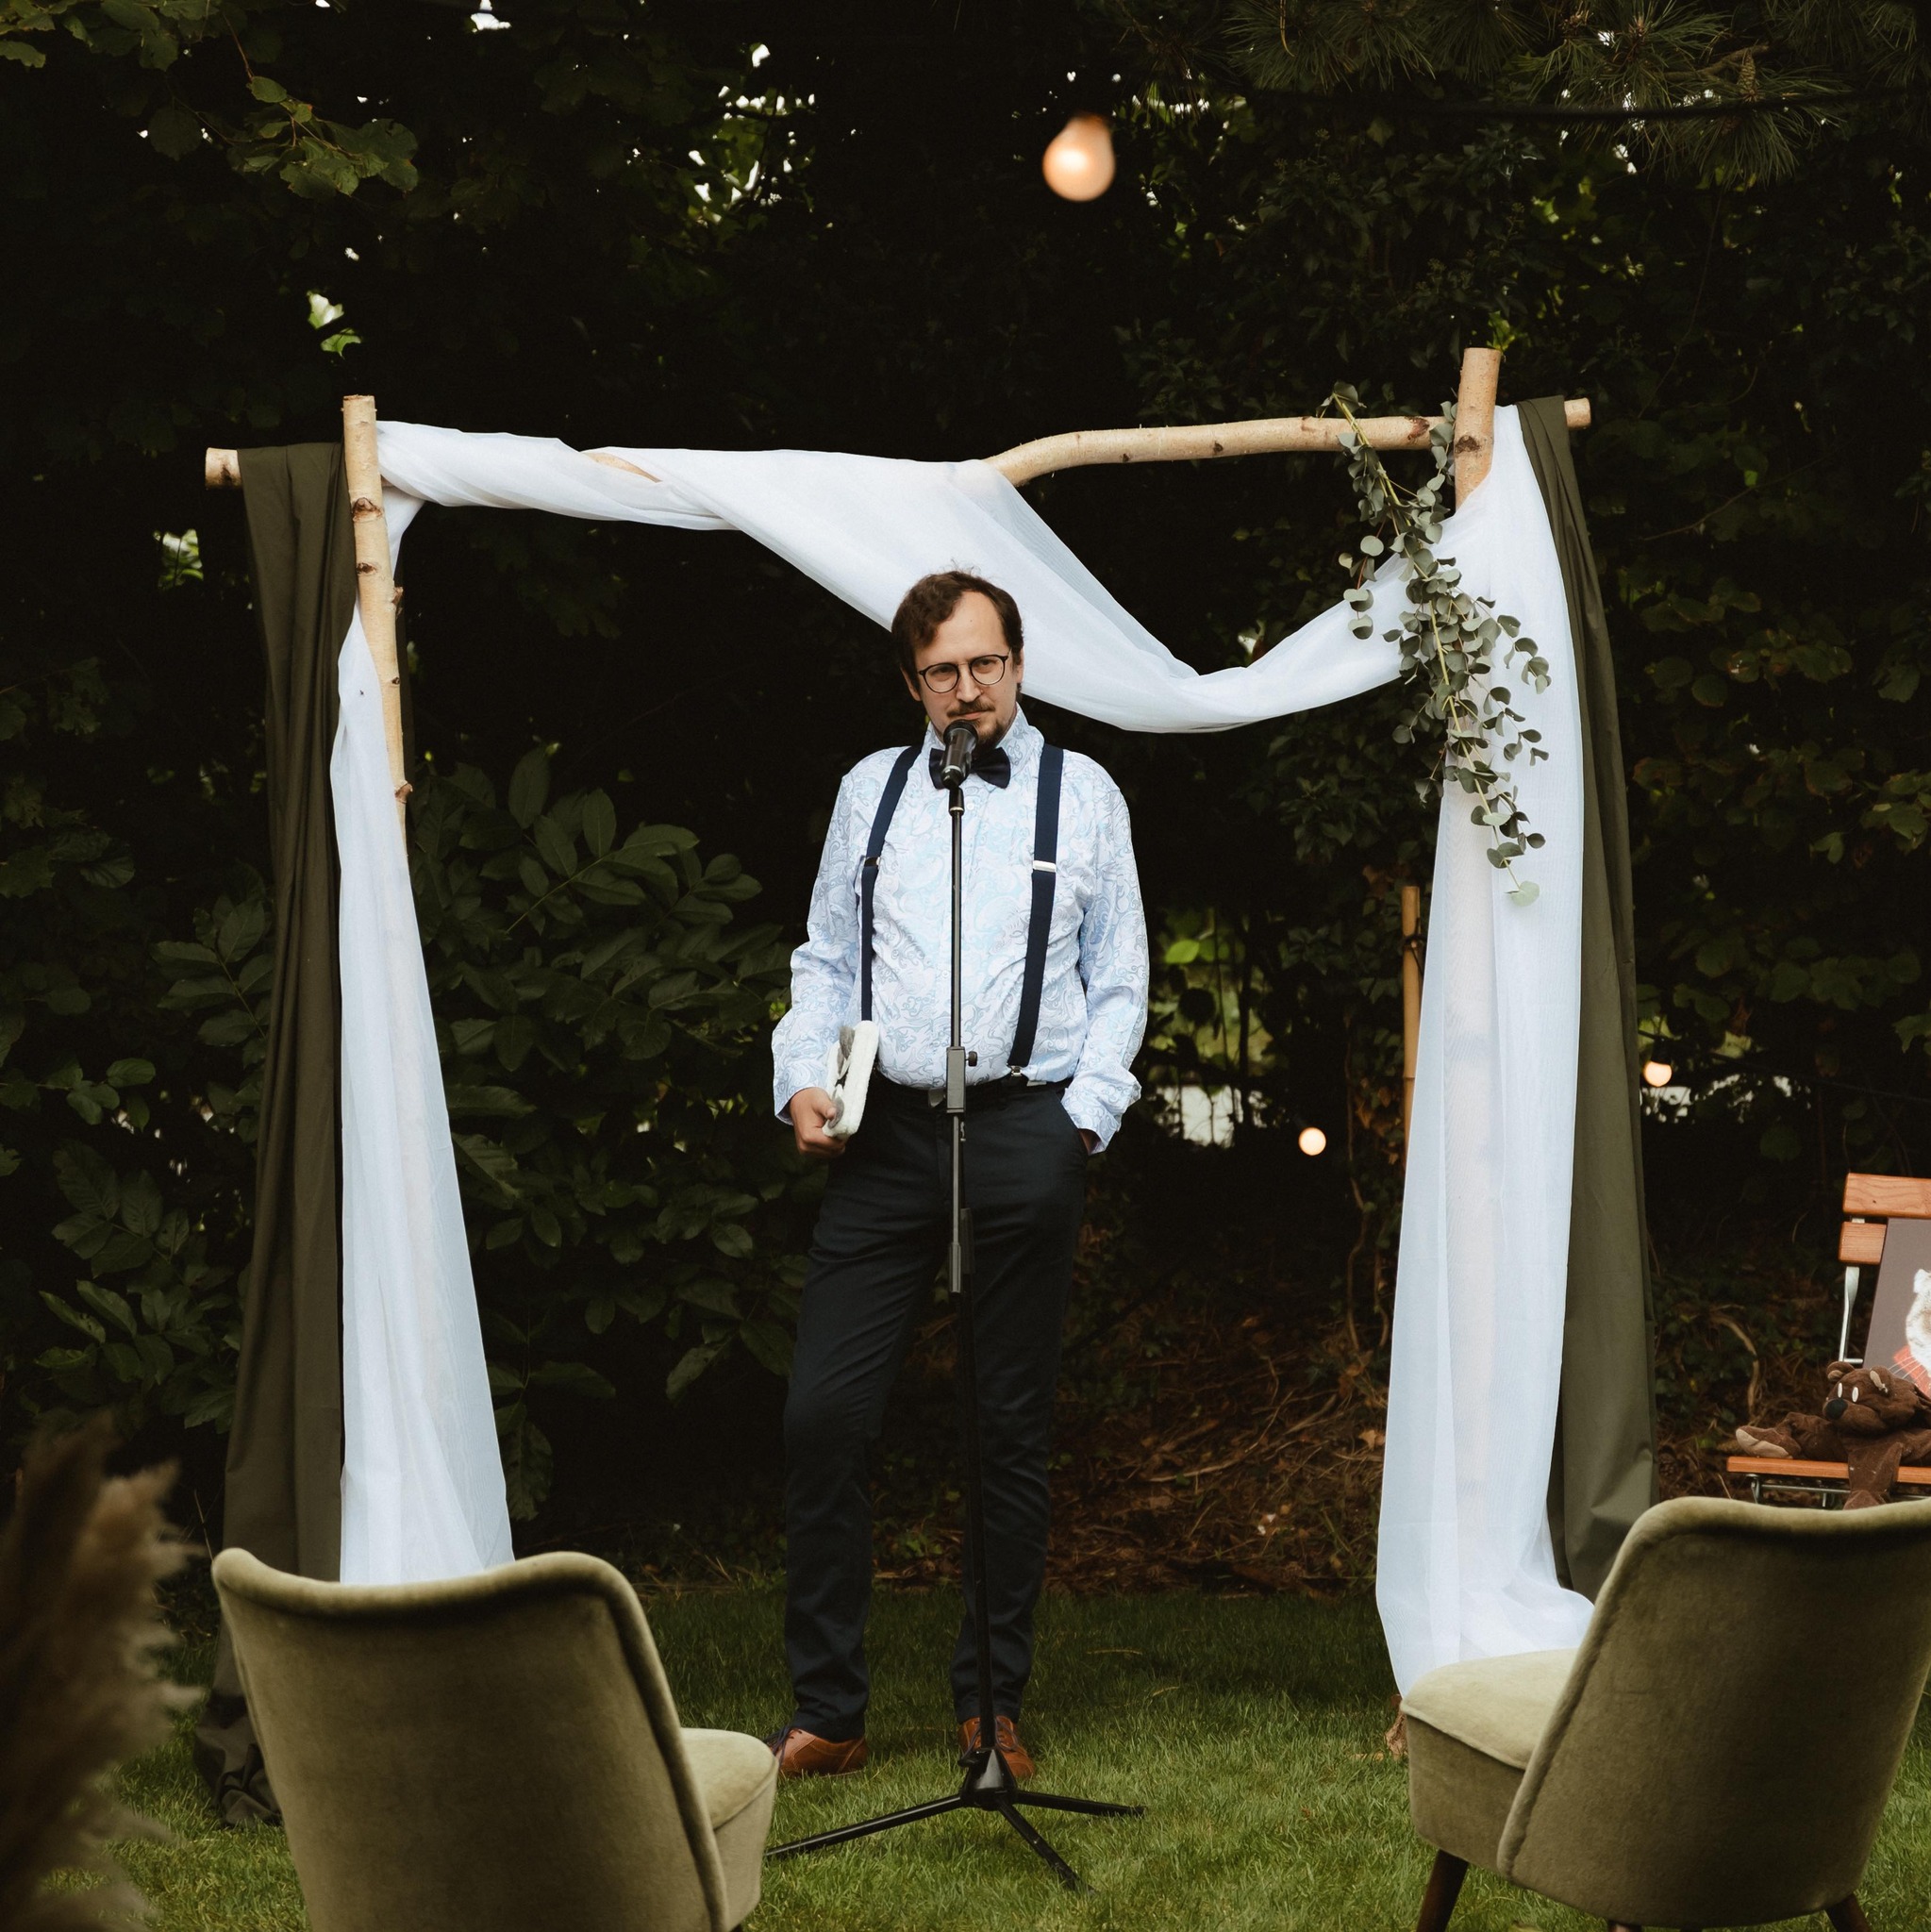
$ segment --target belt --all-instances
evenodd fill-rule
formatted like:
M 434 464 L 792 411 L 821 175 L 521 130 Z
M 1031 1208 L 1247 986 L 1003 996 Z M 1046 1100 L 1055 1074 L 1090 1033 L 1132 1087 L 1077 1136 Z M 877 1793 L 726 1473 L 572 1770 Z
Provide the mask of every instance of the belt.
M 1021 1096 L 1032 1093 L 1060 1095 L 1066 1091 L 1070 1081 L 1032 1082 L 1023 1074 L 1014 1072 L 996 1079 L 968 1084 L 966 1090 L 967 1112 L 1004 1107 Z M 921 1105 L 935 1109 L 942 1108 L 946 1097 L 943 1086 L 930 1089 L 901 1084 L 879 1076 L 874 1089 L 895 1104 L 910 1108 Z

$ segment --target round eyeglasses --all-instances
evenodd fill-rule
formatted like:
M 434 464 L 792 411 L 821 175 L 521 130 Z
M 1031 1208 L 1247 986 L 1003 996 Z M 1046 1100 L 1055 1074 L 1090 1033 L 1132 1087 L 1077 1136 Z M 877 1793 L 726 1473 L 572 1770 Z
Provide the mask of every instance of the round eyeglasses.
M 984 689 L 995 686 L 1003 680 L 1010 654 L 989 654 L 972 658 L 964 667 L 977 687 Z M 931 692 L 937 695 L 948 694 L 957 689 L 960 680 L 960 664 L 949 661 L 930 665 L 919 671 L 918 675 Z

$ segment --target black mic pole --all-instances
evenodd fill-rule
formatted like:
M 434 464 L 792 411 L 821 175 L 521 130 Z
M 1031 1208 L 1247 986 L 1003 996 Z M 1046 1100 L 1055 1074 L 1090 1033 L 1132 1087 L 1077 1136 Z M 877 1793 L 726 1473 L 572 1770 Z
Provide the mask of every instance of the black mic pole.
M 977 741 L 971 726 L 960 724 L 947 732 L 941 779 L 948 786 L 951 849 L 950 1033 L 945 1067 L 945 1104 L 950 1124 L 950 1233 L 947 1268 L 948 1295 L 956 1316 L 964 1446 L 965 1553 L 974 1624 L 980 1745 L 989 1753 L 988 1770 L 1006 1774 L 1005 1760 L 996 1750 L 996 1723 L 991 1684 L 989 1586 L 986 1569 L 982 1479 L 983 1461 L 976 1375 L 971 1212 L 963 1191 L 967 1067 L 976 1059 L 962 1043 L 962 972 L 964 783 Z
M 1017 1808 L 1021 1805 L 1095 1816 L 1141 1816 L 1144 1807 L 1028 1790 L 1016 1780 L 998 1746 L 992 1686 L 989 1583 L 986 1565 L 982 1478 L 983 1458 L 976 1374 L 971 1213 L 965 1203 L 964 1166 L 967 1070 L 977 1059 L 962 1043 L 963 788 L 977 742 L 973 727 L 961 722 L 946 732 L 940 780 L 948 789 L 951 844 L 950 1043 L 946 1052 L 944 1100 L 950 1126 L 950 1235 L 947 1251 L 947 1291 L 956 1314 L 964 1461 L 965 1564 L 974 1633 L 979 1731 L 977 1748 L 961 1756 L 964 1778 L 959 1790 L 939 1799 L 774 1847 L 765 1856 L 773 1859 L 821 1849 L 966 1807 L 992 1811 L 1002 1816 L 1069 1890 L 1086 1890 L 1077 1874 Z

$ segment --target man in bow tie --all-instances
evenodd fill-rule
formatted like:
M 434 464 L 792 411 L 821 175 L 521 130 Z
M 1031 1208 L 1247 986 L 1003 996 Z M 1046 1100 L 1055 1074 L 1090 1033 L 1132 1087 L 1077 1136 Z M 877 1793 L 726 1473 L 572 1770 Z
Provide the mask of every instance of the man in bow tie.
M 950 826 L 939 775 L 944 732 L 963 720 L 977 737 L 964 815 L 963 1041 L 977 1057 L 968 1074 L 967 1199 L 974 1220 L 974 1288 L 997 1742 L 1016 1776 L 1032 1773 L 1017 1731 L 1048 1535 L 1047 1461 L 1062 1324 L 1085 1202 L 1086 1169 L 1140 1091 L 1130 1069 L 1145 1023 L 1149 956 L 1125 803 L 1093 760 L 1049 747 L 1020 710 L 1024 642 L 1020 613 L 1007 592 L 964 571 L 925 576 L 906 594 L 891 627 L 903 678 L 929 722 L 919 747 L 874 753 L 845 776 L 831 817 L 803 945 L 792 956 L 792 1005 L 774 1034 L 775 1104 L 803 1155 L 834 1162 L 809 1257 L 786 1415 L 787 1640 L 794 1715 L 771 1740 L 784 1774 L 838 1774 L 864 1763 L 872 1521 L 867 1465 L 891 1387 L 931 1297 L 949 1233 L 950 1129 L 942 1094 L 950 1020 Z M 859 1128 L 848 1141 L 831 1137 L 834 1103 L 821 1081 L 840 1028 L 864 1016 L 879 1025 L 878 1058 Z M 962 1749 L 978 1743 L 972 1617 L 961 1623 L 951 1673 Z

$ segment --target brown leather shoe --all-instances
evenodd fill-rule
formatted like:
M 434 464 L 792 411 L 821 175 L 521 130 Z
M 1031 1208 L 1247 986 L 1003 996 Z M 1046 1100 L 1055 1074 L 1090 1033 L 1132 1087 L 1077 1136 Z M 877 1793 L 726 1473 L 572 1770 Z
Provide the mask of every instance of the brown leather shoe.
M 1035 1762 L 1018 1736 L 1014 1720 L 1001 1713 L 995 1717 L 995 1734 L 996 1745 L 1013 1777 L 1020 1781 L 1030 1780 L 1036 1774 Z M 978 1748 L 981 1722 L 975 1717 L 959 1724 L 958 1731 L 961 1755 L 969 1755 Z
M 863 1768 L 867 1759 L 867 1745 L 864 1738 L 847 1740 L 828 1740 L 795 1726 L 785 1726 L 764 1740 L 777 1760 L 780 1778 L 837 1776 L 847 1775 Z

